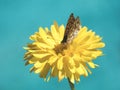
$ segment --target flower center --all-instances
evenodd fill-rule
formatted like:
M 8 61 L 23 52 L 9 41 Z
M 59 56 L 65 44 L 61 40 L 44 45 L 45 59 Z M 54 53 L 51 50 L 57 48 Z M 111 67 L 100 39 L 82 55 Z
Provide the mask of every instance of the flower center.
M 67 50 L 67 44 L 66 43 L 62 43 L 57 45 L 56 45 L 54 49 L 56 53 L 57 54 L 61 53 L 61 55 L 66 48 Z

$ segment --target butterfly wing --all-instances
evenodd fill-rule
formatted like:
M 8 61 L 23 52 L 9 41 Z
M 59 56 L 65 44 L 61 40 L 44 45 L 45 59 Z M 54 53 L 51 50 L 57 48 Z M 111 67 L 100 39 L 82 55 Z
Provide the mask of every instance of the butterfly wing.
M 77 34 L 80 29 L 80 22 L 79 17 L 75 18 L 73 14 L 74 13 L 72 13 L 69 18 L 66 26 L 64 37 L 62 43 L 70 43 Z

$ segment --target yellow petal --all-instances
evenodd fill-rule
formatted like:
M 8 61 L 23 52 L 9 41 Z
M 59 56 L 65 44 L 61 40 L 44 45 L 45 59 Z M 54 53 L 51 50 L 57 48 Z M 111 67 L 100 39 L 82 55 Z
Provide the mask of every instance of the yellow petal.
M 58 80 L 61 81 L 64 77 L 64 71 L 59 71 L 58 74 Z
M 97 68 L 95 67 L 99 65 L 97 65 L 92 62 L 88 62 L 88 65 L 92 68 Z
M 87 48 L 89 49 L 92 49 L 101 48 L 105 46 L 105 44 L 101 42 L 100 43 L 96 43 L 89 45 L 91 46 Z
M 77 73 L 75 73 L 74 76 L 75 79 L 78 83 L 80 80 L 80 75 Z
M 50 75 L 47 79 L 47 82 L 50 80 L 51 76 Z
M 61 42 L 59 40 L 59 32 L 56 30 L 54 25 L 52 25 L 51 28 L 51 32 L 52 36 L 57 43 Z
M 60 38 L 59 36 L 60 40 L 61 41 L 62 41 L 64 36 L 65 29 L 63 25 L 62 24 L 59 28 Z
M 70 82 L 74 84 L 74 75 L 72 74 L 70 78 Z
M 61 57 L 58 59 L 57 66 L 58 70 L 62 70 L 63 66 L 63 57 Z
M 28 38 L 31 40 L 35 40 L 36 42 L 36 35 L 32 35 Z
M 36 73 L 40 73 L 44 68 L 46 64 L 46 62 L 42 63 L 40 63 L 39 61 L 35 63 L 34 66 L 36 69 L 33 71 Z
M 80 60 L 80 55 L 76 54 L 74 54 L 73 58 L 75 63 L 75 67 L 79 67 L 81 59 Z
M 84 71 L 81 66 L 81 65 L 77 68 L 76 69 L 76 73 L 78 73 L 80 75 L 84 75 Z
M 50 69 L 50 65 L 47 63 L 46 63 L 40 73 L 40 77 L 41 77 L 45 78 L 47 75 Z
M 51 66 L 57 61 L 58 57 L 56 56 L 51 56 L 48 61 L 48 62 Z
M 56 77 L 54 76 L 58 76 L 58 71 L 56 63 L 54 67 L 53 66 L 51 72 L 51 76 Z
M 57 23 L 58 22 L 54 22 L 54 24 L 56 31 L 57 31 L 59 36 L 56 37 L 59 37 L 59 41 L 62 41 L 64 36 L 64 32 L 65 30 L 64 25 L 62 25 L 59 27 Z
M 94 53 L 93 52 L 91 57 L 94 59 L 97 58 L 97 57 L 102 55 L 102 51 L 98 50 L 97 49 Z
M 82 56 L 82 61 L 87 62 L 92 60 L 92 57 L 88 56 Z
M 74 40 L 74 42 L 80 43 L 79 42 L 82 40 L 80 39 L 84 39 L 82 38 L 86 36 L 87 28 L 88 27 L 84 27 L 79 30 L 81 31 L 79 31 L 77 36 Z
M 33 54 L 34 57 L 38 58 L 42 58 L 46 56 L 51 55 L 50 53 L 40 53 L 36 54 Z
M 69 63 L 68 65 L 69 56 L 68 58 L 67 56 L 63 58 L 64 67 L 63 68 L 65 72 L 66 77 L 69 77 L 70 78 L 72 74 L 72 72 L 70 70 Z
M 55 30 L 56 29 L 59 33 L 58 29 L 59 31 L 59 27 L 56 21 L 54 21 Z
M 42 63 L 41 64 L 38 60 L 34 65 L 35 68 L 41 67 Z
M 45 43 L 41 42 L 35 42 L 36 45 L 40 48 L 45 48 L 49 49 L 54 48 Z
M 84 66 L 81 64 L 80 65 L 84 72 L 84 76 L 88 76 L 88 73 Z
M 46 33 L 42 27 L 39 28 L 39 33 L 42 38 L 44 39 L 48 38 L 47 37 Z
M 28 62 L 30 64 L 37 63 L 35 62 L 39 61 L 39 58 L 32 57 Z
M 47 34 L 49 31 L 49 30 L 46 26 L 45 30 Z

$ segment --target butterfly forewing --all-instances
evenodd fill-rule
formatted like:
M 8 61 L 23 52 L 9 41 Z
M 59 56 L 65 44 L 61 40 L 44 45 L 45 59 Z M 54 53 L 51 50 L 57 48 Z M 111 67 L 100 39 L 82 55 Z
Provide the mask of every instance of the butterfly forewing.
M 80 22 L 79 17 L 75 18 L 73 14 L 74 13 L 72 13 L 69 18 L 66 26 L 64 37 L 62 43 L 70 43 L 77 34 L 80 29 Z

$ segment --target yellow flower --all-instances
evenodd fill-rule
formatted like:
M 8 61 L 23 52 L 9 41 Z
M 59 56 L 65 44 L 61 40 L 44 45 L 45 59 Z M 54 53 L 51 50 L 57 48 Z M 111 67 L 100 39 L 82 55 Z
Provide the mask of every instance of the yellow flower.
M 102 51 L 98 49 L 101 48 L 105 46 L 105 44 L 101 41 L 102 39 L 101 37 L 95 34 L 96 33 L 91 30 L 88 30 L 87 27 L 81 27 L 80 30 L 77 35 L 72 41 L 71 43 L 61 43 L 63 39 L 65 30 L 64 25 L 58 26 L 57 22 L 56 24 L 55 22 L 53 26 L 52 24 L 50 30 L 47 28 L 44 29 L 40 27 L 38 33 L 37 31 L 34 35 L 30 36 L 30 39 L 34 41 L 26 47 L 25 48 L 27 51 L 24 58 L 28 61 L 26 61 L 26 65 L 29 64 L 33 64 L 33 67 L 30 69 L 36 73 L 39 73 L 41 78 L 52 77 L 58 77 L 59 82 L 60 81 L 64 78 L 69 78 L 69 79 L 71 83 L 78 82 L 80 81 L 80 76 L 88 76 L 88 72 L 91 73 L 91 72 L 88 67 L 89 65 L 91 68 L 95 68 L 97 65 L 93 63 L 93 60 L 102 55 Z

